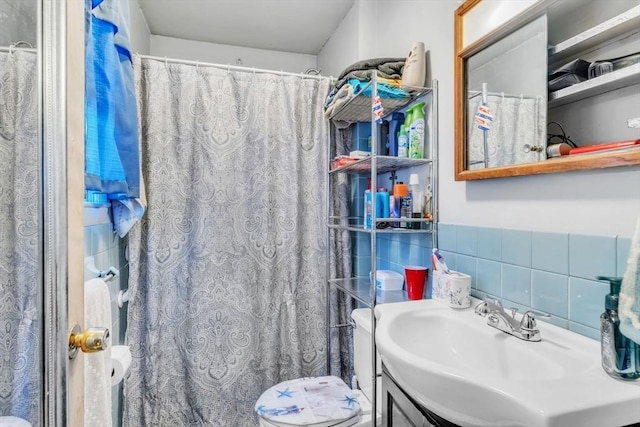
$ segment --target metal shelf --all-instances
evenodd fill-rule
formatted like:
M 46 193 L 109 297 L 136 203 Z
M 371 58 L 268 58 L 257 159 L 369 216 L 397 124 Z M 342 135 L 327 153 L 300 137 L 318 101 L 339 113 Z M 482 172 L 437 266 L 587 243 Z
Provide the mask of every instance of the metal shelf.
M 376 156 L 377 164 L 377 171 L 379 174 L 417 166 L 425 164 L 432 163 L 432 159 L 419 159 L 390 156 Z M 372 167 L 372 157 L 367 157 L 331 170 L 328 173 L 334 173 L 341 172 L 353 174 L 364 173 L 370 172 Z
M 411 229 L 395 227 L 379 228 L 375 230 L 377 234 L 391 234 L 395 233 L 406 234 L 429 234 L 433 232 L 433 224 L 432 220 L 416 218 L 377 218 L 375 222 L 418 222 L 422 223 L 422 228 L 418 229 Z M 351 224 L 347 225 L 335 224 L 330 224 L 328 227 L 332 229 L 367 233 L 371 233 L 373 229 L 364 228 L 364 226 Z M 362 218 L 360 218 L 360 222 L 362 222 Z
M 548 108 L 552 108 L 556 107 L 614 90 L 635 84 L 640 83 L 640 63 L 639 63 L 603 75 L 568 87 L 549 94 Z
M 330 285 L 344 292 L 369 308 L 373 308 L 375 304 L 372 298 L 372 286 L 369 277 L 352 277 L 354 278 L 334 279 L 329 281 Z M 376 294 L 375 303 L 389 303 L 407 301 L 408 299 L 405 291 L 399 290 L 401 291 L 380 291 Z
M 370 86 L 371 81 L 366 87 L 328 118 L 332 121 L 359 122 L 371 122 L 372 116 L 372 102 L 370 97 L 363 94 L 364 90 Z M 407 90 L 410 96 L 404 98 L 381 98 L 385 116 L 411 103 L 420 97 L 432 92 L 432 88 L 416 88 L 403 86 L 402 89 Z

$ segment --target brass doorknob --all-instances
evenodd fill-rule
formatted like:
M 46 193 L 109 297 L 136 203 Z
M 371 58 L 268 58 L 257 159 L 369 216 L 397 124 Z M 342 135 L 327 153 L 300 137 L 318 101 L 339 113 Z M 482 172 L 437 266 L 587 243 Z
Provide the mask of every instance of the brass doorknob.
M 104 350 L 109 347 L 110 335 L 108 328 L 98 327 L 91 327 L 82 332 L 79 325 L 75 325 L 69 335 L 69 358 L 71 359 L 75 358 L 79 349 L 86 353 L 90 353 Z

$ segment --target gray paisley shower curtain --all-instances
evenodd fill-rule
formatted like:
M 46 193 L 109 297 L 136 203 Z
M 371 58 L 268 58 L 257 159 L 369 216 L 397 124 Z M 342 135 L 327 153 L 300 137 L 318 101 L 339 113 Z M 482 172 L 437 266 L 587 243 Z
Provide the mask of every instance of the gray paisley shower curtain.
M 17 50 L 9 53 L 0 53 L 0 415 L 20 417 L 29 421 L 35 426 L 41 425 L 43 407 L 41 399 L 42 381 L 42 329 L 41 270 L 39 222 L 39 180 L 40 146 L 38 136 L 38 83 L 37 58 L 35 53 Z
M 124 385 L 124 426 L 255 426 L 257 422 L 252 409 L 263 390 L 285 379 L 326 374 L 325 286 L 327 273 L 326 188 L 328 125 L 323 118 L 323 104 L 329 89 L 329 81 L 282 75 L 239 72 L 134 58 L 141 131 L 142 168 L 149 210 L 129 234 L 130 273 L 127 341 L 134 359 Z

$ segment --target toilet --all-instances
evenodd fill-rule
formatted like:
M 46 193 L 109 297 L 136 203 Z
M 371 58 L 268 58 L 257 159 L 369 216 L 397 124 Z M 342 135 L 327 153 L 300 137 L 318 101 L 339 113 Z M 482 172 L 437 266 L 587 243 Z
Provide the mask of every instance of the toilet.
M 13 416 L 0 416 L 0 427 L 31 427 L 31 424 L 27 421 L 21 418 Z
M 371 360 L 371 309 L 355 309 L 351 316 L 355 323 L 354 335 L 354 369 L 360 390 L 352 390 L 340 377 L 332 376 L 301 378 L 282 382 L 266 390 L 256 402 L 255 410 L 259 417 L 260 426 L 269 427 L 289 427 L 296 426 L 319 427 L 362 427 L 371 426 L 372 367 Z M 381 397 L 379 381 L 377 387 L 377 410 L 376 425 L 380 425 Z M 381 372 L 379 363 L 376 369 Z

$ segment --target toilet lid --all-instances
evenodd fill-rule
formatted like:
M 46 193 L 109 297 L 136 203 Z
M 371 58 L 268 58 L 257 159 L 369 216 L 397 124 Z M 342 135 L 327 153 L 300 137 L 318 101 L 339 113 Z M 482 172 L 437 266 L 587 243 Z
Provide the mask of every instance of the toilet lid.
M 31 427 L 31 424 L 27 421 L 21 418 L 13 416 L 0 416 L 0 427 Z
M 330 426 L 342 421 L 358 417 L 361 409 L 355 394 L 341 379 L 335 376 L 325 376 L 296 379 L 282 382 L 266 390 L 260 397 L 256 403 L 255 410 L 260 417 L 274 424 L 283 424 L 319 427 L 325 425 Z

